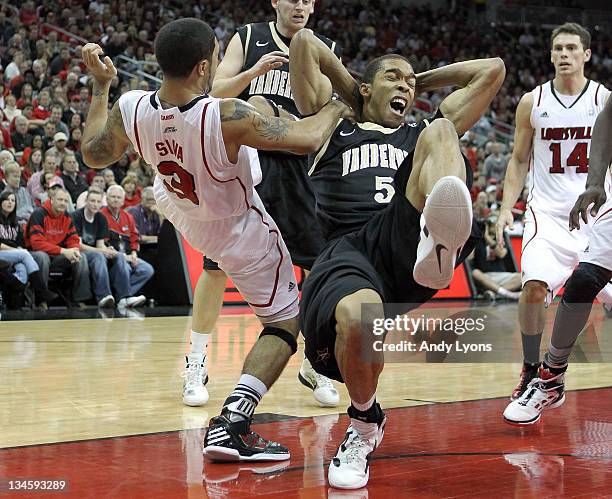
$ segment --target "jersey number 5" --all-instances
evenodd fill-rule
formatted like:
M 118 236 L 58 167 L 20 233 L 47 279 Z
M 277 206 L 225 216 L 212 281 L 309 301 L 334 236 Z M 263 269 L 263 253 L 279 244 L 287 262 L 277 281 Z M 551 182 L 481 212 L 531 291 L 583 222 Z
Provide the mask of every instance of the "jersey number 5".
M 175 194 L 180 199 L 187 199 L 196 205 L 199 205 L 199 200 L 195 190 L 195 183 L 193 175 L 181 167 L 178 163 L 171 161 L 162 161 L 157 167 L 157 169 L 161 175 L 172 177 L 169 183 L 165 178 L 163 182 L 167 190 Z
M 393 184 L 393 177 L 384 177 L 376 176 L 376 188 L 375 186 L 377 192 L 374 196 L 374 200 L 378 203 L 384 204 L 385 203 L 389 203 L 395 194 L 395 190 Z
M 569 167 L 577 167 L 576 173 L 588 173 L 588 165 L 589 161 L 587 149 L 588 145 L 586 142 L 579 142 L 575 147 L 568 157 L 566 164 Z M 557 174 L 566 172 L 561 164 L 561 143 L 553 143 L 549 146 L 552 152 L 553 160 L 553 164 L 548 171 L 551 173 Z

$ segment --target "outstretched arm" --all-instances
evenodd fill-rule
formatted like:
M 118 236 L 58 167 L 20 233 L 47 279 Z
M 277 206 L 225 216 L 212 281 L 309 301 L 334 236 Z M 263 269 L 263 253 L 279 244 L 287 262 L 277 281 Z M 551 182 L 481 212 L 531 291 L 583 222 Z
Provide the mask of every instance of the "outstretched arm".
M 308 29 L 301 29 L 292 39 L 290 49 L 290 80 L 294 100 L 300 113 L 307 116 L 319 111 L 330 99 L 334 90 L 354 109 L 359 109 L 359 85 L 332 51 Z
M 497 223 L 497 241 L 503 248 L 504 242 L 503 232 L 507 226 L 512 227 L 514 219 L 512 210 L 524 188 L 526 178 L 529 168 L 529 160 L 532 152 L 534 131 L 531 125 L 530 117 L 533 104 L 533 93 L 526 93 L 521 99 L 517 107 L 515 120 L 516 124 L 512 156 L 507 167 L 504 183 L 503 201 Z
M 241 93 L 250 83 L 255 77 L 265 74 L 269 71 L 280 67 L 288 61 L 288 56 L 282 52 L 277 51 L 268 53 L 261 57 L 257 64 L 248 70 L 242 71 L 244 59 L 244 51 L 240 37 L 237 32 L 233 37 L 228 45 L 225 55 L 217 70 L 211 93 L 211 95 L 220 98 L 227 98 L 238 97 Z
M 352 115 L 351 109 L 339 101 L 330 101 L 314 116 L 297 121 L 268 116 L 261 113 L 254 107 L 238 99 L 227 99 L 222 102 L 220 107 L 223 137 L 226 147 L 228 158 L 232 161 L 237 157 L 238 151 L 243 144 L 262 150 L 282 150 L 298 154 L 306 154 L 314 152 L 321 147 L 323 143 L 332 132 L 340 118 Z
M 116 76 L 117 72 L 111 60 L 108 56 L 104 58 L 104 62 L 100 61 L 99 57 L 103 52 L 100 46 L 92 43 L 87 43 L 82 50 L 83 59 L 94 81 L 93 86 L 92 98 L 84 129 L 81 150 L 84 161 L 91 168 L 103 168 L 117 161 L 123 154 L 129 145 L 130 141 L 126 134 L 120 110 L 118 100 L 114 105 L 109 115 L 108 106 L 110 82 Z
M 604 185 L 606 174 L 612 161 L 612 99 L 608 98 L 606 105 L 597 118 L 593 130 L 588 173 L 585 192 L 579 196 L 570 214 L 570 229 L 580 229 L 580 216 L 586 225 L 588 217 L 589 206 L 593 205 L 590 211 L 594 217 L 607 199 Z
M 440 109 L 444 116 L 454 124 L 459 135 L 470 129 L 480 118 L 488 107 L 504 81 L 505 73 L 505 66 L 503 61 L 499 58 L 466 61 L 452 64 L 425 72 L 417 75 L 417 93 L 420 93 L 449 86 L 459 86 L 460 88 L 449 95 L 440 105 Z

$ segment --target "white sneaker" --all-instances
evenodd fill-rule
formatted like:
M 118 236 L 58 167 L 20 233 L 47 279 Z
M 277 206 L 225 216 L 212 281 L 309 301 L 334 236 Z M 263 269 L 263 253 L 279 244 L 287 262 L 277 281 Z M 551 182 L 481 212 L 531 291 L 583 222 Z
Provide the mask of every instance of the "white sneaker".
M 541 379 L 542 375 L 550 372 L 540 367 L 540 377 L 532 379 L 526 389 L 520 397 L 510 403 L 506 408 L 503 414 L 505 421 L 510 424 L 519 426 L 535 424 L 540 418 L 543 411 L 561 406 L 564 402 L 565 398 L 564 389 L 564 373 L 559 374 L 545 379 Z
M 320 406 L 325 407 L 335 407 L 339 405 L 339 394 L 330 379 L 316 372 L 312 367 L 307 358 L 304 358 L 298 376 L 299 381 L 305 386 L 313 390 L 313 396 Z
M 343 489 L 358 489 L 366 486 L 369 478 L 369 457 L 380 444 L 383 438 L 386 421 L 386 416 L 380 425 L 376 423 L 366 423 L 352 419 L 344 439 L 337 451 L 329 466 L 328 481 L 331 487 Z M 363 433 L 371 434 L 371 438 L 363 439 L 353 426 L 364 427 Z
M 114 308 L 115 304 L 115 300 L 112 294 L 105 296 L 98 301 L 98 307 L 101 308 Z
M 470 235 L 472 224 L 472 206 L 470 193 L 463 181 L 457 177 L 447 176 L 438 180 L 426 200 L 424 209 L 420 219 L 421 232 L 413 274 L 415 281 L 422 286 L 433 289 L 443 289 L 449 286 L 453 276 L 455 264 L 458 254 Z
M 146 297 L 143 295 L 139 295 L 137 296 L 125 297 L 119 300 L 118 307 L 123 308 L 131 308 L 138 307 L 144 305 L 146 301 Z
M 208 381 L 208 376 L 206 366 L 206 357 L 201 354 L 191 354 L 186 357 L 186 368 L 182 375 L 185 379 L 183 389 L 183 404 L 190 406 L 202 406 L 208 401 L 209 397 L 208 391 L 205 387 Z

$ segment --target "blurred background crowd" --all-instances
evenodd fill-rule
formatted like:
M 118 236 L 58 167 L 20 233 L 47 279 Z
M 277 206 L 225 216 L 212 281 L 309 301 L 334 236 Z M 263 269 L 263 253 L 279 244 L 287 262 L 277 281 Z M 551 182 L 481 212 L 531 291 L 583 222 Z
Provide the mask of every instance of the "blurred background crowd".
M 70 0 L 43 2 L 13 0 L 0 5 L 0 192 L 0 258 L 17 249 L 50 254 L 50 280 L 54 279 L 53 257 L 73 245 L 83 256 L 89 250 L 69 242 L 70 230 L 78 232 L 83 246 L 83 232 L 98 213 L 106 219 L 105 227 L 89 242 L 95 250 L 99 241 L 126 256 L 130 278 L 142 271 L 143 248 L 154 248 L 161 222 L 150 188 L 153 173 L 132 150 L 107 170 L 95 171 L 87 167 L 79 151 L 92 88 L 85 73 L 80 50 L 85 41 L 98 42 L 120 71 L 111 88 L 111 103 L 129 89 L 155 89 L 160 76 L 153 54 L 154 35 L 162 25 L 178 17 L 195 16 L 208 21 L 214 26 L 223 51 L 240 24 L 274 19 L 270 2 L 262 0 L 188 0 L 134 1 Z M 419 6 L 402 6 L 387 0 L 318 0 L 309 26 L 342 45 L 344 63 L 357 77 L 371 58 L 389 52 L 401 53 L 410 59 L 416 72 L 467 59 L 495 56 L 504 58 L 507 77 L 488 114 L 459 141 L 472 166 L 475 178 L 473 196 L 475 216 L 484 223 L 493 221 L 501 199 L 506 168 L 512 152 L 514 110 L 522 94 L 552 77 L 554 71 L 549 59 L 550 29 L 539 25 L 490 22 L 481 1 L 452 1 L 433 8 L 426 3 Z M 612 75 L 612 37 L 606 29 L 593 29 L 593 58 L 587 67 L 588 77 L 606 83 Z M 58 230 L 55 226 L 62 206 L 53 204 L 53 190 L 67 190 L 66 221 L 61 227 L 64 237 L 57 240 L 54 249 L 37 244 L 36 232 Z M 420 95 L 407 120 L 416 120 L 435 111 L 446 92 Z M 108 300 L 108 295 L 92 280 L 90 290 L 75 301 Z M 526 191 L 515 207 L 517 234 L 526 204 Z M 139 288 L 128 288 L 124 296 L 114 297 L 115 301 L 138 297 Z M 135 221 L 127 230 L 115 221 L 126 215 Z M 156 258 L 149 255 L 145 274 L 151 279 Z M 47 303 L 42 290 L 30 300 L 34 305 Z M 42 273 L 46 261 L 36 260 Z M 89 262 L 90 278 L 95 271 L 93 262 Z M 76 224 L 83 217 L 87 223 Z

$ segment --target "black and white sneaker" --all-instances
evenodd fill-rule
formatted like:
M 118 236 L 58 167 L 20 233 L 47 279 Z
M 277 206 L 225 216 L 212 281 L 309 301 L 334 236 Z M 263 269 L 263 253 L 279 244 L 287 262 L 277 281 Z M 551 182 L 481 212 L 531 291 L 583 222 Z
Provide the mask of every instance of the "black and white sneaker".
M 348 428 L 345 436 L 329 466 L 328 475 L 328 482 L 331 487 L 343 489 L 358 489 L 366 486 L 369 479 L 369 464 L 371 456 L 383 440 L 386 417 L 377 403 L 373 409 L 376 417 L 363 420 L 355 418 L 353 406 L 349 407 L 349 416 L 351 416 L 351 423 Z
M 232 423 L 224 414 L 210 419 L 208 430 L 205 437 L 203 453 L 205 457 L 213 461 L 229 462 L 248 461 L 281 461 L 290 459 L 290 454 L 288 449 L 276 442 L 270 441 L 265 439 L 250 429 L 250 421 L 246 419 Z

